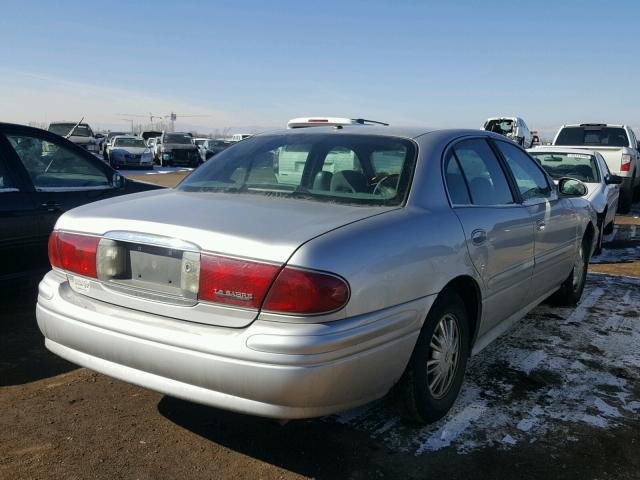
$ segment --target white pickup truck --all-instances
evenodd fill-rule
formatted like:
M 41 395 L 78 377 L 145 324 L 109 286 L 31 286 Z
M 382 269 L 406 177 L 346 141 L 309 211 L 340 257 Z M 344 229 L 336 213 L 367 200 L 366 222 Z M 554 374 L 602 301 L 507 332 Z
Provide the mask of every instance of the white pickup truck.
M 589 123 L 574 125 L 563 125 L 554 138 L 553 145 L 565 146 L 596 151 L 603 156 L 611 173 L 623 177 L 623 182 L 621 186 L 618 211 L 622 213 L 628 213 L 634 200 L 640 200 L 640 154 L 636 137 L 632 129 L 626 125 L 617 125 Z

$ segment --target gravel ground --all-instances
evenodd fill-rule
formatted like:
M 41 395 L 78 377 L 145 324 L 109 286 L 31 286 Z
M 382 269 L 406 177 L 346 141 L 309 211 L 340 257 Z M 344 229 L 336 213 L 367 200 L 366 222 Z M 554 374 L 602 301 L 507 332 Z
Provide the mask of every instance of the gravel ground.
M 0 479 L 229 478 L 293 479 L 298 478 L 457 478 L 496 479 L 509 478 L 640 479 L 640 284 L 640 228 L 639 210 L 619 220 L 615 233 L 608 238 L 603 255 L 594 259 L 590 273 L 583 300 L 576 310 L 541 305 L 501 338 L 471 360 L 462 394 L 451 413 L 435 425 L 419 428 L 402 422 L 385 400 L 344 413 L 320 419 L 279 424 L 272 421 L 235 414 L 174 399 L 79 368 L 45 351 L 33 312 L 36 293 L 34 286 L 21 287 L 0 299 Z M 184 173 L 173 172 L 144 178 L 171 183 Z

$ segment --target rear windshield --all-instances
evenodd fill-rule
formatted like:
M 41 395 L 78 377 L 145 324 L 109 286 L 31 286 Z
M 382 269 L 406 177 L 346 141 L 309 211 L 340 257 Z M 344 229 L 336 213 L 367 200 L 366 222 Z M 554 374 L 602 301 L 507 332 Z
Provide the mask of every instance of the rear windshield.
M 589 154 L 563 153 L 557 152 L 538 153 L 530 152 L 531 156 L 538 161 L 543 168 L 554 178 L 571 177 L 586 182 L 595 183 L 599 181 L 599 177 L 595 157 Z
M 629 145 L 629 141 L 625 129 L 620 127 L 581 126 L 579 127 L 563 127 L 553 145 L 587 145 L 617 147 L 625 147 Z
M 114 141 L 114 146 L 125 147 L 139 147 L 141 148 L 146 147 L 144 140 L 140 138 L 116 138 Z
M 510 119 L 499 119 L 488 121 L 484 128 L 485 130 L 503 135 L 507 135 L 513 133 L 514 122 Z
M 228 148 L 216 156 L 216 161 L 206 163 L 189 176 L 180 184 L 179 189 L 186 191 L 200 191 L 287 197 L 340 203 L 374 205 L 398 205 L 403 203 L 407 195 L 415 162 L 416 152 L 415 143 L 405 139 L 365 135 L 337 134 L 306 134 L 302 135 L 274 135 L 253 137 Z
M 71 123 L 65 124 L 51 124 L 48 130 L 53 133 L 64 137 L 70 134 L 68 133 L 73 129 L 76 124 Z M 91 136 L 92 132 L 88 125 L 82 124 L 75 127 L 72 135 L 75 136 L 87 137 Z

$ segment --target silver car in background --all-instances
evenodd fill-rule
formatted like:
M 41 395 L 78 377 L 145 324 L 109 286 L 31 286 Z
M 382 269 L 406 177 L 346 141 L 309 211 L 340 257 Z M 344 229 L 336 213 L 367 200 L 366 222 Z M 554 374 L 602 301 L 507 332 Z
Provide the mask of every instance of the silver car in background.
M 501 135 L 475 130 L 415 130 L 360 126 L 339 128 L 302 129 L 257 135 L 236 144 L 191 174 L 176 189 L 149 192 L 98 202 L 68 212 L 59 219 L 48 246 L 53 269 L 40 283 L 36 318 L 49 350 L 70 361 L 117 378 L 187 400 L 254 415 L 286 419 L 321 416 L 381 398 L 395 386 L 404 400 L 404 415 L 419 422 L 431 422 L 445 415 L 461 389 L 468 356 L 479 351 L 549 295 L 558 304 L 575 305 L 581 297 L 596 234 L 582 182 L 562 178 L 557 186 L 522 148 Z
M 612 232 L 620 194 L 620 185 L 623 181 L 622 177 L 611 174 L 605 160 L 599 152 L 580 149 L 573 149 L 565 147 L 540 147 L 529 150 L 530 155 L 537 160 L 552 178 L 557 179 L 568 177 L 576 178 L 587 185 L 588 192 L 584 197 L 590 202 L 597 215 L 597 225 L 598 239 L 595 254 L 600 254 L 604 235 Z

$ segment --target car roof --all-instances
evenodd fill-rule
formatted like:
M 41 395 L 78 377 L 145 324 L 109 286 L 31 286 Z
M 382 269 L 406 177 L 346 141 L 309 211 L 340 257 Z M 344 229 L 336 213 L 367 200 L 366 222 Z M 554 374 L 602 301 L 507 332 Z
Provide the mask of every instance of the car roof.
M 519 120 L 523 119 L 521 117 L 513 116 L 498 116 L 494 117 L 490 117 L 485 121 L 500 120 Z
M 558 146 L 540 146 L 532 148 L 526 150 L 531 153 L 543 153 L 547 152 L 551 153 L 555 152 L 556 153 L 586 154 L 596 155 L 597 151 L 586 148 L 577 148 Z
M 309 128 L 282 129 L 263 132 L 257 135 L 305 135 L 328 134 L 346 134 L 344 133 L 371 135 L 395 137 L 416 138 L 434 129 L 414 127 L 397 127 L 358 125 L 330 126 L 320 126 Z
M 370 135 L 401 138 L 414 139 L 430 133 L 436 133 L 449 136 L 453 138 L 461 136 L 489 136 L 496 139 L 505 140 L 505 136 L 479 129 L 449 129 L 422 127 L 400 127 L 369 125 L 349 125 L 347 126 L 318 127 L 310 128 L 282 129 L 262 132 L 255 136 L 278 135 L 307 135 L 330 134 L 349 134 Z
M 565 124 L 560 128 L 569 127 L 614 127 L 623 128 L 627 125 L 619 124 L 596 123 L 595 123 L 583 123 L 579 124 Z

